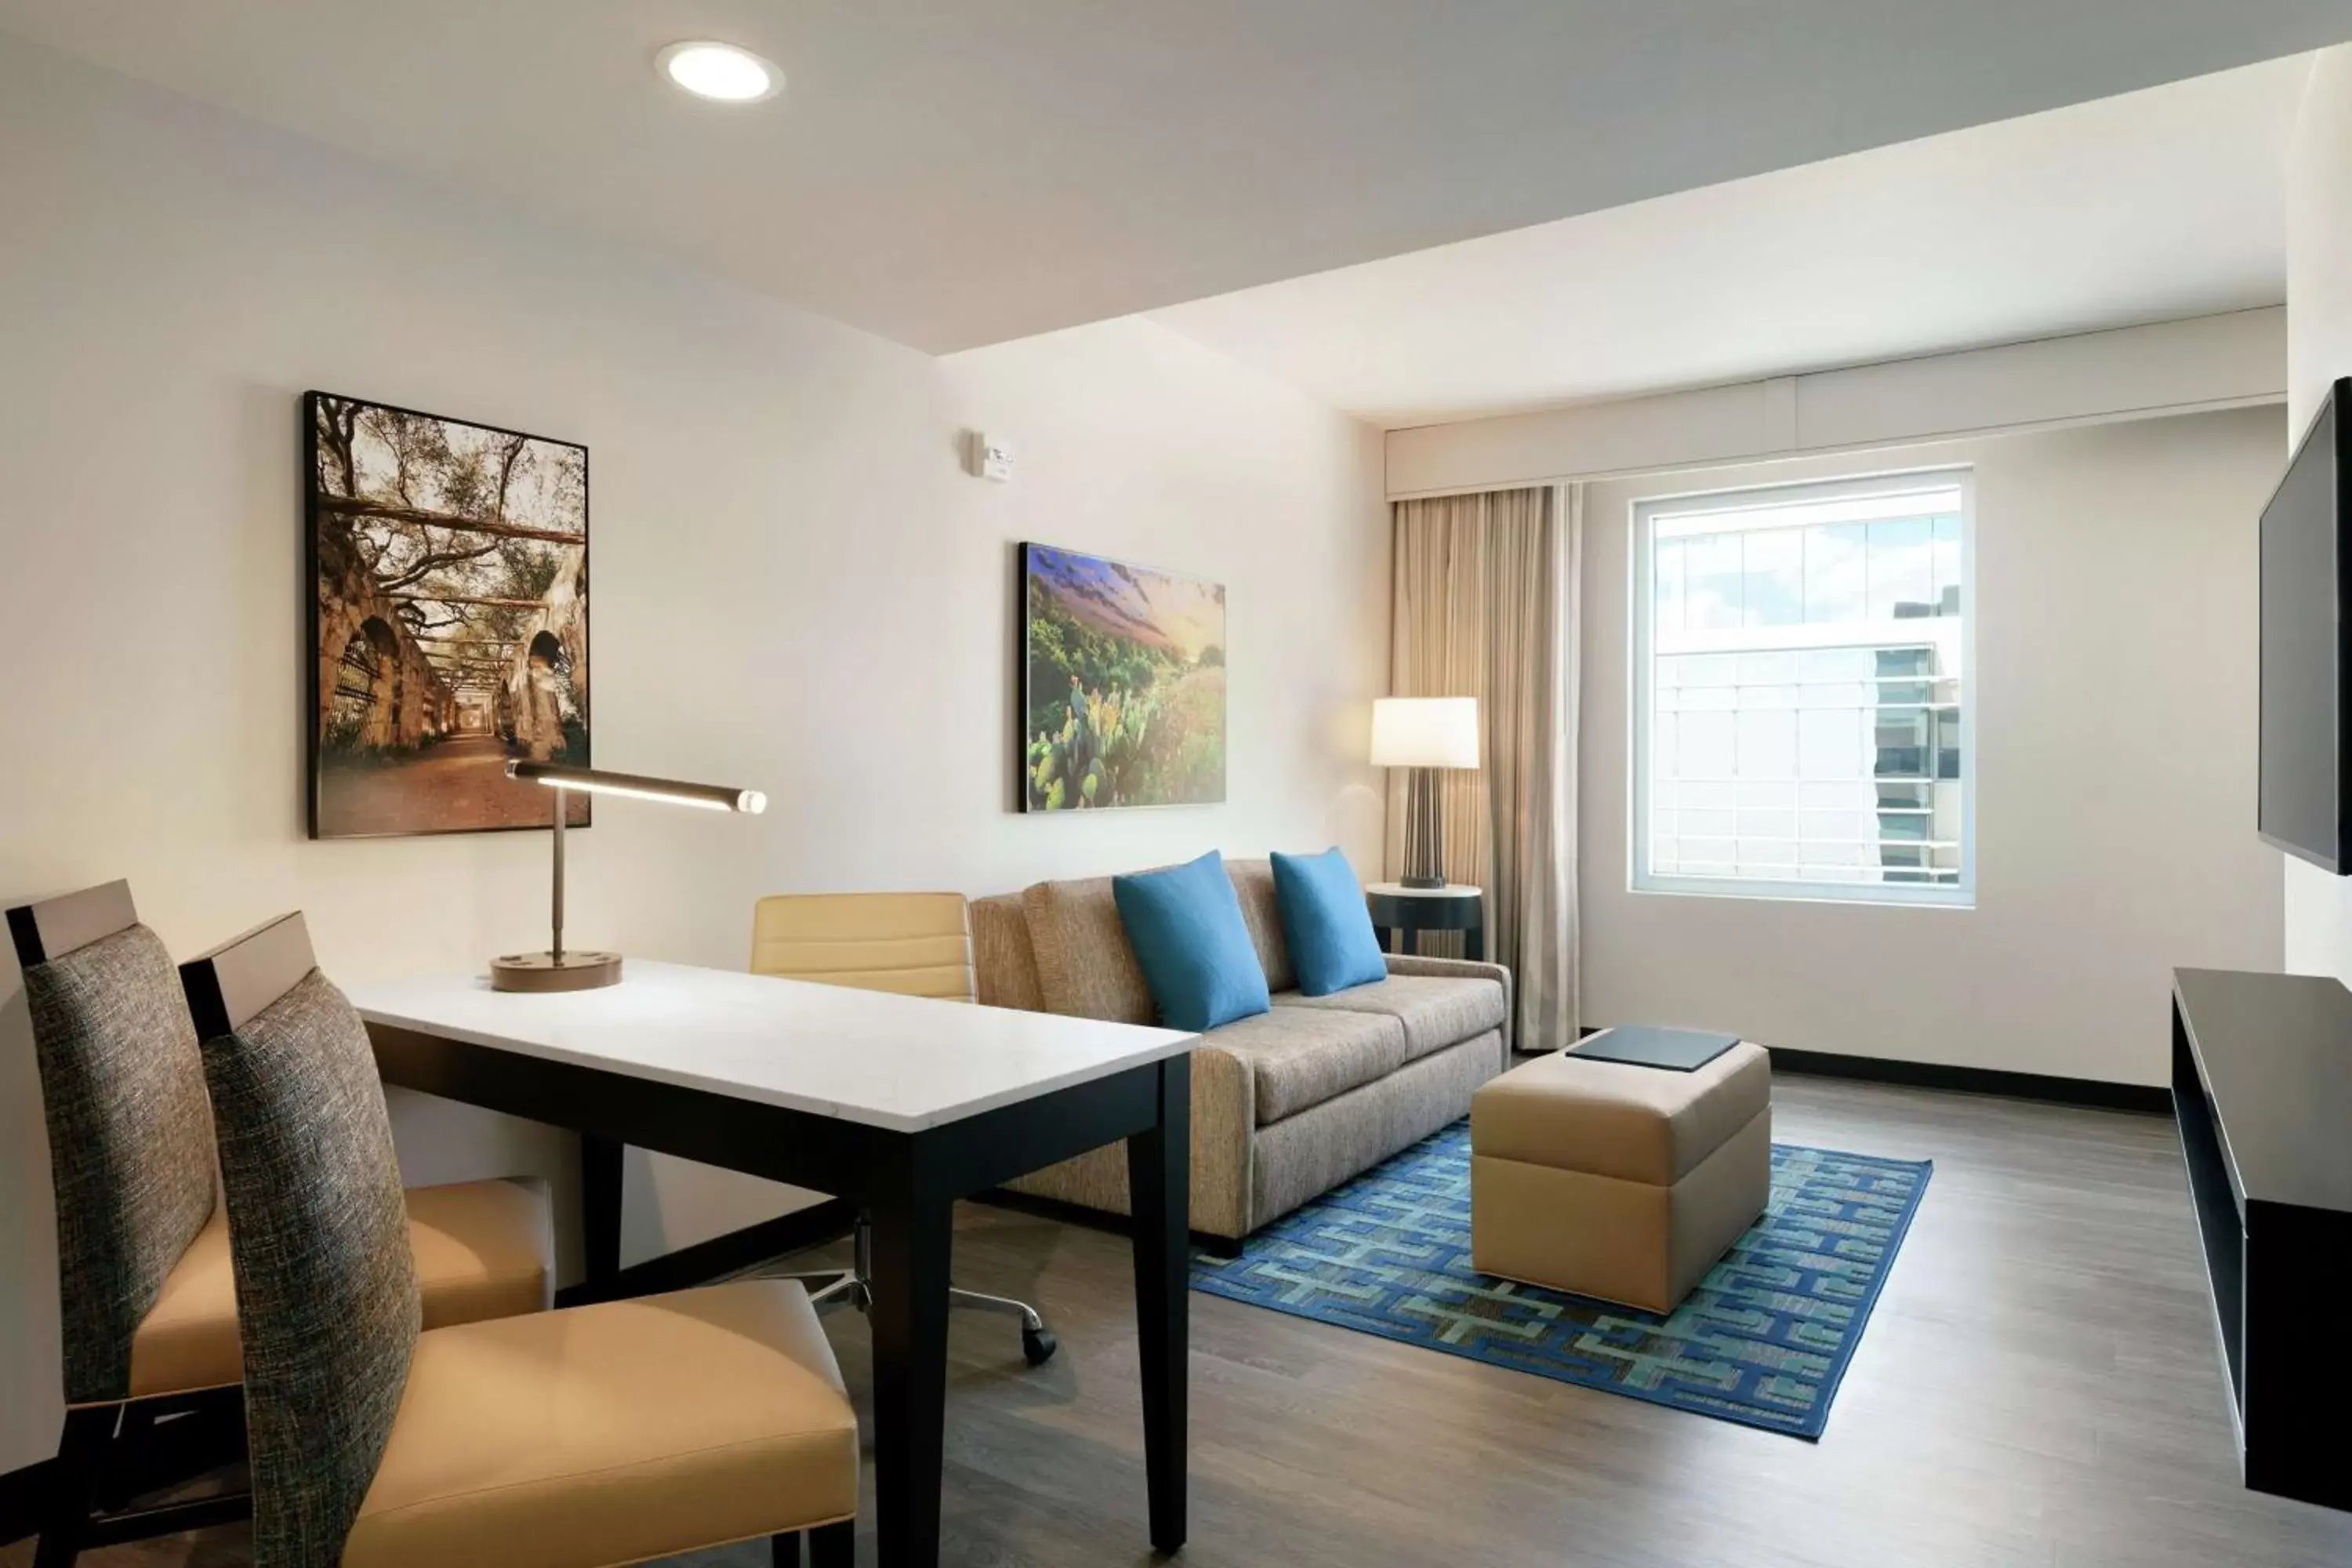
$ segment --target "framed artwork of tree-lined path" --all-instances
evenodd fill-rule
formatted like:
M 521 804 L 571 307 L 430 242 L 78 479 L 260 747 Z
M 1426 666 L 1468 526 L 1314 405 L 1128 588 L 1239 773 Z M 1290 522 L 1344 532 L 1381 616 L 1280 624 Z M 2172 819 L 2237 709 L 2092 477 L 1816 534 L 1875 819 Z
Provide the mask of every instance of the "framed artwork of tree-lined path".
M 511 757 L 590 764 L 588 451 L 583 446 L 314 391 L 304 395 L 306 527 L 310 603 L 309 715 L 310 831 L 314 839 L 546 827 L 552 802 L 547 790 L 504 776 Z M 589 799 L 570 796 L 568 825 L 588 825 Z
M 1226 736 L 1225 591 L 1220 584 L 1036 543 L 1022 544 L 1023 722 L 1020 748 L 1024 810 L 1036 812 L 1215 803 L 1225 799 Z

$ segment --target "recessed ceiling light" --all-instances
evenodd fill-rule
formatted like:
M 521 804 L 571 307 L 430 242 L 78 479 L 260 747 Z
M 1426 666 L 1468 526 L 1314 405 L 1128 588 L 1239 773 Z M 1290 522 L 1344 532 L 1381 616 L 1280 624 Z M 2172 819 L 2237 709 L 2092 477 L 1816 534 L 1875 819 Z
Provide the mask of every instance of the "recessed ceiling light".
M 737 46 L 713 41 L 700 40 L 675 43 L 661 50 L 656 64 L 666 78 L 688 92 L 705 99 L 730 103 L 749 103 L 773 98 L 783 89 L 783 73 L 772 63 Z

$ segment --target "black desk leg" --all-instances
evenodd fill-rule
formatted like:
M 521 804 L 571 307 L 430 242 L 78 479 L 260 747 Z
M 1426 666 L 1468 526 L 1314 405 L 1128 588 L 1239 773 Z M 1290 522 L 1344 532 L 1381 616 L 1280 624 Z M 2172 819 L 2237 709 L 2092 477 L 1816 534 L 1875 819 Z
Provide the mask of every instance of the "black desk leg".
M 581 1192 L 584 1269 L 588 1300 L 600 1300 L 620 1269 L 624 1144 L 583 1132 L 580 1135 Z
M 878 1562 L 886 1568 L 933 1568 L 938 1562 L 940 1533 L 949 1289 L 953 1205 L 946 1196 L 918 1183 L 915 1192 L 877 1199 L 871 1210 L 873 1401 Z
M 1127 1149 L 1133 1222 L 1133 1248 L 1150 1542 L 1161 1552 L 1172 1552 L 1183 1546 L 1187 1534 L 1190 1094 L 1190 1057 L 1178 1057 L 1160 1065 L 1158 1127 L 1128 1138 Z
M 1485 948 L 1483 926 L 1471 926 L 1465 931 L 1465 955 L 1467 960 L 1483 963 L 1485 956 Z

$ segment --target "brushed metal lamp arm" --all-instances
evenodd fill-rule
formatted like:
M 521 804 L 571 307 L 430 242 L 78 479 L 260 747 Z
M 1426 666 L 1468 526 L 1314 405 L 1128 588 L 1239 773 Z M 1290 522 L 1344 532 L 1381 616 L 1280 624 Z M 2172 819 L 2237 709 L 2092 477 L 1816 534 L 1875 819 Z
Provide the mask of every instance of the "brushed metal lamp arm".
M 553 795 L 551 846 L 551 947 L 543 952 L 500 955 L 490 963 L 492 988 L 503 991 L 551 992 L 592 989 L 616 984 L 621 977 L 622 957 L 616 952 L 567 951 L 564 944 L 568 805 L 571 793 L 620 795 L 743 815 L 756 815 L 765 810 L 766 799 L 761 792 L 517 759 L 506 764 L 507 777 L 548 787 Z
M 565 894 L 565 839 L 568 813 L 568 791 L 560 785 L 553 788 L 554 806 L 551 837 L 552 852 L 551 941 L 550 955 L 554 966 L 561 967 L 563 962 L 563 937 Z

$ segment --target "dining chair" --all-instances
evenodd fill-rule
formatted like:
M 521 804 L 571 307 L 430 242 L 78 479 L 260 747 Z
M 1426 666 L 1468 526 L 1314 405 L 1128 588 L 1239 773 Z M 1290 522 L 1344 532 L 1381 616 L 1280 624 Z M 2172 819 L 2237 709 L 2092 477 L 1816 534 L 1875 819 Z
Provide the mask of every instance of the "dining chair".
M 155 1456 L 178 1451 L 182 1472 L 235 1458 L 239 1440 L 241 1366 L 227 1218 L 216 1203 L 214 1127 L 195 1034 L 177 973 L 160 939 L 140 921 L 127 884 L 120 881 L 6 910 L 6 922 L 24 977 L 50 1150 L 58 1225 L 65 1423 L 42 1513 L 37 1568 L 65 1568 L 85 1549 L 183 1531 L 245 1515 L 250 1500 L 242 1490 L 144 1509 L 128 1506 L 150 1483 L 177 1479 Z M 545 1310 L 551 1294 L 551 1220 L 544 1184 L 499 1180 L 414 1189 L 405 1195 L 406 1224 L 428 1321 L 457 1322 Z
M 754 973 L 971 1004 L 977 1000 L 967 901 L 961 893 L 910 892 L 780 895 L 761 899 L 755 907 L 750 968 Z M 871 1229 L 863 1215 L 854 1227 L 852 1265 L 845 1268 L 776 1277 L 802 1279 L 820 1307 L 847 1303 L 865 1312 L 871 1303 Z M 1028 1365 L 1040 1366 L 1056 1353 L 1058 1340 L 1033 1305 L 1015 1300 L 951 1287 L 950 1305 L 1015 1316 L 1022 1322 L 1022 1346 Z
M 843 1568 L 851 1561 L 860 1472 L 856 1417 L 815 1313 L 797 1283 L 762 1279 L 440 1328 L 424 1328 L 389 1121 L 364 1024 L 317 966 L 299 912 L 256 930 L 180 969 L 211 1095 L 237 1293 L 252 1473 L 254 1568 L 603 1568 L 765 1537 L 774 1563 Z

